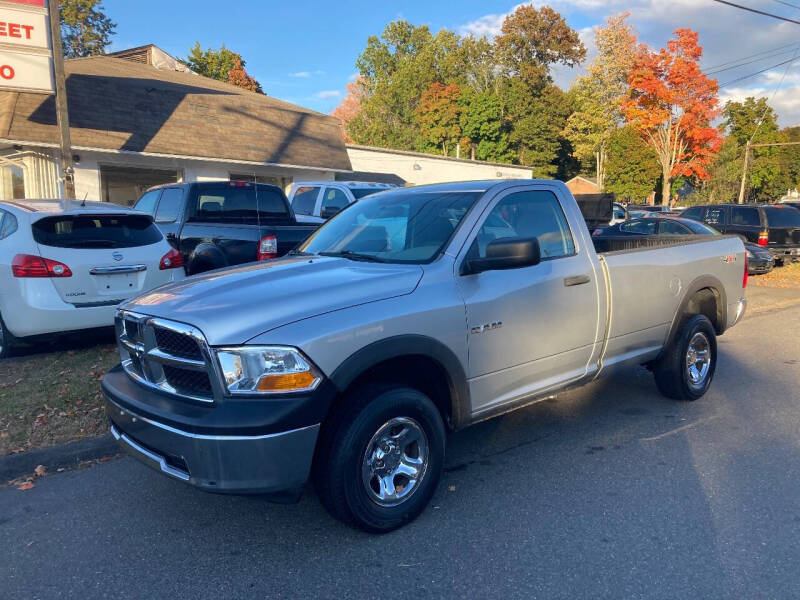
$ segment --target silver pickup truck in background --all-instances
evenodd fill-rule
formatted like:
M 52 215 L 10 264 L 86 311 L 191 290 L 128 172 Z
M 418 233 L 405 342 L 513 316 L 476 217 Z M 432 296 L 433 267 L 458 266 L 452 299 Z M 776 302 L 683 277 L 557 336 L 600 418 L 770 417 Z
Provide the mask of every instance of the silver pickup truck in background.
M 159 289 L 123 304 L 116 319 L 122 364 L 107 374 L 102 383 L 113 434 L 130 453 L 165 474 L 208 491 L 281 494 L 296 498 L 310 475 L 326 508 L 343 521 L 370 531 L 385 532 L 414 519 L 430 500 L 442 472 L 447 433 L 587 382 L 622 365 L 645 364 L 653 371 L 658 389 L 669 398 L 693 401 L 707 392 L 717 363 L 716 337 L 738 322 L 745 310 L 746 262 L 741 239 L 727 236 L 625 239 L 624 248 L 598 254 L 574 199 L 561 182 L 526 180 L 455 183 L 391 190 L 366 197 L 335 216 L 289 255 L 275 260 L 209 272 Z

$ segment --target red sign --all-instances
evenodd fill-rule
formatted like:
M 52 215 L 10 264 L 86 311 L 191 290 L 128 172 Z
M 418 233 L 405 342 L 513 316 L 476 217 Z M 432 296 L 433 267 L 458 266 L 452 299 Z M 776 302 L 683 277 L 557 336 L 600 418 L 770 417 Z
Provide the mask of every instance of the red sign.
M 41 7 L 45 7 L 45 0 L 4 0 L 7 2 L 34 6 Z

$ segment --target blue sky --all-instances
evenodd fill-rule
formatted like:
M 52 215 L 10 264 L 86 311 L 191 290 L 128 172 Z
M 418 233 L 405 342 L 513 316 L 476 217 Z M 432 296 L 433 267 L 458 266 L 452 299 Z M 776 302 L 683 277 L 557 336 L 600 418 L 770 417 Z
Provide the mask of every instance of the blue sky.
M 226 4 L 207 0 L 104 0 L 105 11 L 118 25 L 111 50 L 119 50 L 152 42 L 175 56 L 184 58 L 196 40 L 204 47 L 218 47 L 223 43 L 244 56 L 249 73 L 258 79 L 269 95 L 327 113 L 341 101 L 348 80 L 356 73 L 355 62 L 369 35 L 380 33 L 386 23 L 401 17 L 416 24 L 427 24 L 433 31 L 443 28 L 489 36 L 497 32 L 504 16 L 514 9 L 517 2 L 490 0 L 461 0 L 457 2 L 383 2 L 379 1 L 331 2 L 233 0 Z M 643 41 L 658 47 L 663 46 L 672 31 L 679 26 L 697 29 L 706 51 L 703 63 L 709 67 L 800 40 L 800 26 L 754 15 L 705 0 L 552 0 L 548 3 L 565 16 L 568 23 L 580 33 L 592 54 L 593 27 L 602 23 L 609 14 L 630 11 L 630 19 Z M 722 89 L 722 99 L 741 99 L 748 95 L 767 95 L 778 111 L 783 125 L 800 123 L 800 51 L 798 63 L 774 69 Z M 791 54 L 772 58 L 718 74 L 721 84 L 787 59 Z M 741 0 L 744 4 L 800 20 L 800 12 L 771 0 Z M 580 71 L 561 68 L 555 72 L 556 82 L 565 88 Z

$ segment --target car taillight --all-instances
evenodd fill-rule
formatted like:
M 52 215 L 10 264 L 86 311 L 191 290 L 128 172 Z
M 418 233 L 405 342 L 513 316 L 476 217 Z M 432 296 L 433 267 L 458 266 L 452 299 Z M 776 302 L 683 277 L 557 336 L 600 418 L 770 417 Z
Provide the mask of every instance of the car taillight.
M 257 256 L 257 260 L 260 261 L 272 259 L 277 257 L 277 239 L 275 235 L 270 235 L 260 239 Z
M 183 258 L 179 251 L 173 248 L 160 259 L 159 270 L 164 270 L 183 267 L 184 263 Z
M 748 262 L 747 251 L 744 256 L 744 267 L 743 280 L 742 287 L 745 288 L 747 287 L 748 279 Z
M 767 246 L 769 241 L 769 235 L 768 231 L 763 231 L 759 233 L 758 244 L 760 246 Z
M 49 259 L 37 256 L 24 254 L 18 254 L 13 258 L 12 265 L 12 272 L 14 277 L 25 278 L 71 277 L 72 273 L 68 266 L 63 263 Z

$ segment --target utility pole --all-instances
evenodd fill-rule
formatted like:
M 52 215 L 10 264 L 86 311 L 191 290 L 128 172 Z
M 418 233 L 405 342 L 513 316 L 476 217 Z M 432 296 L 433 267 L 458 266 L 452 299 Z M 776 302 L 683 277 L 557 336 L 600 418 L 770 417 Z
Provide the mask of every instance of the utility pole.
M 738 200 L 738 204 L 744 204 L 744 199 L 745 189 L 747 174 L 749 160 L 751 148 L 751 142 L 748 140 L 746 144 L 742 176 Z
M 49 0 L 49 13 L 55 83 L 55 99 L 57 122 L 60 134 L 61 165 L 64 181 L 66 199 L 75 199 L 74 172 L 72 157 L 70 131 L 67 102 L 62 42 L 60 28 L 60 21 L 59 0 Z

